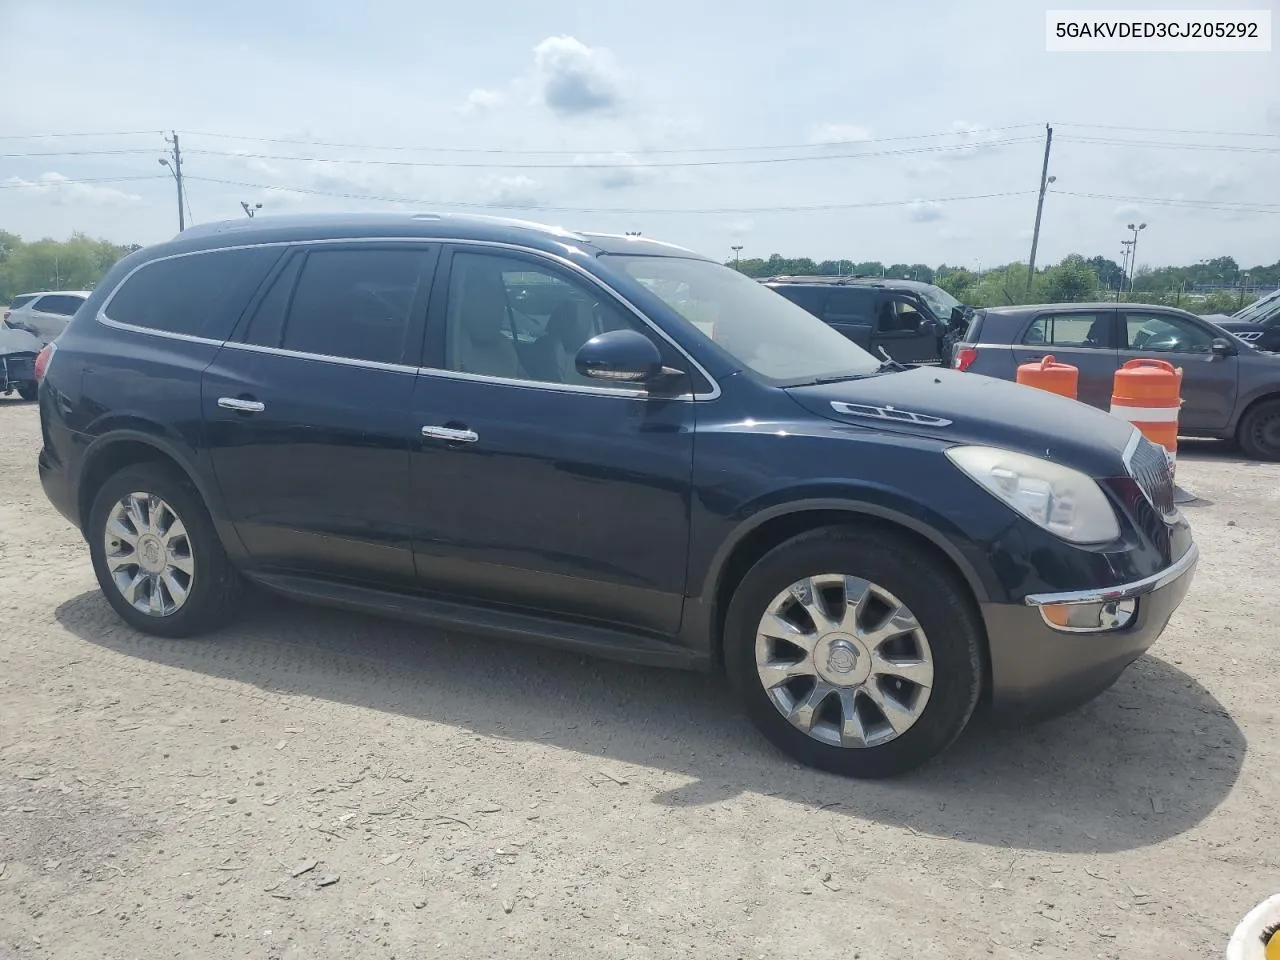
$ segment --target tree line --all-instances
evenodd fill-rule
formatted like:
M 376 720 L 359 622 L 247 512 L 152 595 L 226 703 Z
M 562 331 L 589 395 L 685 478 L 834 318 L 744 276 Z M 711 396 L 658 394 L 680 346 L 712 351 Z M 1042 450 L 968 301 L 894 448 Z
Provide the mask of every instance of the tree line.
M 140 247 L 136 244 L 118 244 L 77 233 L 65 241 L 46 239 L 28 242 L 15 234 L 0 230 L 0 306 L 7 305 L 14 296 L 22 293 L 49 290 L 90 290 L 119 259 Z
M 775 253 L 768 258 L 731 259 L 725 262 L 751 277 L 840 275 L 913 279 L 939 285 L 966 304 L 981 306 L 1044 302 L 1072 302 L 1121 299 L 1178 306 L 1200 313 L 1229 313 L 1257 298 L 1259 292 L 1280 287 L 1280 262 L 1244 269 L 1231 257 L 1218 257 L 1187 266 L 1140 267 L 1133 278 L 1131 292 L 1121 264 L 1102 256 L 1067 255 L 1061 262 L 1036 270 L 1027 293 L 1027 264 L 1015 262 L 978 271 L 970 267 L 864 261 L 787 258 Z M 1204 293 L 1195 288 L 1216 286 L 1233 288 Z

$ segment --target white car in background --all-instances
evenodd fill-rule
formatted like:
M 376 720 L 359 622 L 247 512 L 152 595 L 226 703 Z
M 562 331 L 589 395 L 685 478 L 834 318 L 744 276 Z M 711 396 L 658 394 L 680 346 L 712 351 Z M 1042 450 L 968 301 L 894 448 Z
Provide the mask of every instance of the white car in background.
M 90 295 L 88 291 L 44 291 L 22 294 L 14 297 L 3 317 L 10 327 L 29 332 L 40 340 L 42 345 L 55 339 L 65 329 L 71 318 Z

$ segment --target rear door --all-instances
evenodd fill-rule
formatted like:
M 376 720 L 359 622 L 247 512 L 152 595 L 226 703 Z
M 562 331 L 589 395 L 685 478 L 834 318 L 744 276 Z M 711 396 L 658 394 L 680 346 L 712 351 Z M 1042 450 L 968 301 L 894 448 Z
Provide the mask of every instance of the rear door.
M 1234 410 L 1238 386 L 1239 364 L 1236 356 L 1218 357 L 1212 353 L 1212 344 L 1217 334 L 1212 328 L 1184 315 L 1149 309 L 1123 309 L 1121 364 L 1133 358 L 1152 358 L 1165 360 L 1183 369 L 1182 404 L 1178 424 L 1192 432 L 1220 430 L 1227 425 Z
M 820 315 L 822 319 L 847 338 L 865 349 L 871 349 L 879 291 L 875 288 L 851 287 L 834 287 L 827 291 Z
M 202 398 L 209 453 L 233 523 L 253 562 L 262 567 L 370 581 L 413 581 L 413 563 L 410 542 L 409 449 L 418 428 L 412 405 L 428 293 L 439 245 L 407 240 L 403 242 L 330 243 L 301 246 L 286 256 L 243 323 L 204 374 Z
M 1079 371 L 1077 399 L 1104 410 L 1109 410 L 1115 371 L 1119 363 L 1116 339 L 1116 311 L 1112 308 L 1073 309 L 1065 307 L 1039 313 L 1026 324 L 1011 346 L 1015 368 L 1023 363 L 1036 362 L 1051 354 L 1058 362 L 1074 365 Z

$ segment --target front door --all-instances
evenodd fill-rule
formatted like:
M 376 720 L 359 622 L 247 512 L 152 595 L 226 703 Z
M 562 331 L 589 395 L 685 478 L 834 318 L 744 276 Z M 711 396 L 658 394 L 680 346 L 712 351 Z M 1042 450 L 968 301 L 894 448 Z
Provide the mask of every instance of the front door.
M 820 315 L 822 319 L 847 338 L 865 349 L 872 350 L 872 336 L 875 324 L 875 311 L 879 293 L 875 288 L 856 286 L 831 288 L 827 293 Z
M 923 329 L 924 320 L 933 318 L 920 300 L 913 295 L 889 291 L 884 291 L 877 309 L 875 330 L 872 337 L 872 352 L 878 354 L 881 347 L 894 359 L 902 363 L 920 363 L 939 360 L 940 324 L 931 332 Z
M 1225 428 L 1234 410 L 1238 384 L 1238 362 L 1235 356 L 1219 357 L 1212 352 L 1212 344 L 1216 334 L 1212 329 L 1184 316 L 1150 309 L 1122 310 L 1124 343 L 1120 352 L 1120 363 L 1136 358 L 1151 358 L 1164 360 L 1183 370 L 1182 393 L 1183 404 L 1179 414 L 1179 426 L 1191 432 L 1212 432 Z
M 413 582 L 409 472 L 410 444 L 418 430 L 412 407 L 428 292 L 438 244 L 319 244 L 287 255 L 242 326 L 205 371 L 202 390 L 208 446 L 215 473 L 237 531 L 257 566 L 377 582 Z
M 1050 354 L 1058 362 L 1072 365 L 1078 368 L 1077 400 L 1109 411 L 1114 378 L 1118 363 L 1115 335 L 1115 310 L 1111 308 L 1075 309 L 1065 308 L 1039 314 L 1029 322 L 1012 348 L 1015 366 L 1039 361 Z
M 675 633 L 682 613 L 688 543 L 695 402 L 652 396 L 637 388 L 605 386 L 575 373 L 572 356 L 594 334 L 624 327 L 653 332 L 590 281 L 540 257 L 480 247 L 460 247 L 446 256 L 432 299 L 427 358 L 431 367 L 419 377 L 412 406 L 420 437 L 411 463 L 415 561 L 422 586 L 434 592 L 632 625 L 656 632 Z

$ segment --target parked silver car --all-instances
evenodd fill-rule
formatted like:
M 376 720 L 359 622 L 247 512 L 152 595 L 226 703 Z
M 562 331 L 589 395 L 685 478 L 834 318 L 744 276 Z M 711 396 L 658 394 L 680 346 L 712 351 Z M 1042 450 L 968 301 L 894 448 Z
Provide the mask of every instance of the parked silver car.
M 11 302 L 3 318 L 13 328 L 26 331 L 37 337 L 44 344 L 57 338 L 89 295 L 89 291 L 46 291 L 17 295 Z

